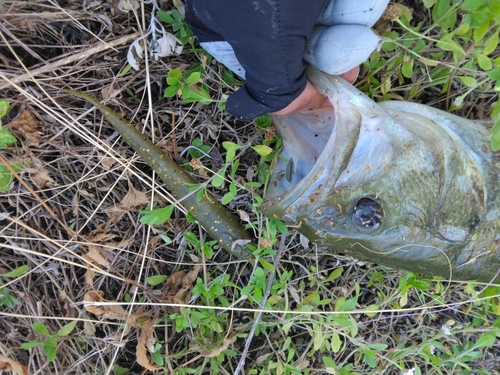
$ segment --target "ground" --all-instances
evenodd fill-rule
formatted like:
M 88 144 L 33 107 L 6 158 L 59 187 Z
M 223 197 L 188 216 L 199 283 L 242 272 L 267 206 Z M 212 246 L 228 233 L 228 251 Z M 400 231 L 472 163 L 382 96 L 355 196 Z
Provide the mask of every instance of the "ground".
M 141 374 L 152 370 L 159 374 L 234 374 L 241 365 L 245 374 L 499 374 L 500 368 L 498 337 L 500 331 L 499 286 L 446 280 L 373 265 L 309 243 L 293 229 L 263 217 L 260 211 L 270 164 L 280 145 L 267 119 L 240 123 L 223 109 L 223 101 L 242 83 L 198 47 L 179 20 L 160 24 L 185 42 L 183 52 L 154 60 L 147 54 L 138 60 L 139 70 L 128 67 L 129 46 L 150 27 L 152 3 L 122 1 L 0 0 L 0 99 L 11 103 L 2 123 L 16 138 L 0 150 L 4 191 L 0 195 L 0 321 L 0 369 L 36 374 Z M 414 100 L 494 125 L 491 116 L 498 98 L 494 72 L 499 68 L 498 19 L 492 18 L 478 0 L 477 17 L 468 21 L 470 2 L 428 1 L 392 3 L 394 13 L 376 25 L 376 31 L 387 38 L 387 43 L 363 67 L 356 86 L 377 100 Z M 178 204 L 167 221 L 157 219 L 167 211 L 144 212 L 148 207 L 165 208 L 175 203 L 168 189 L 92 105 L 64 92 L 67 88 L 90 94 L 131 122 L 220 199 L 229 201 L 226 207 L 246 225 L 259 245 L 260 262 L 255 267 L 219 248 Z M 164 96 L 167 73 L 181 71 L 179 86 L 191 88 L 190 94 Z M 445 39 L 448 32 L 469 21 L 471 29 L 480 29 L 487 18 L 486 30 Z M 176 8 L 171 2 L 157 1 L 158 7 L 166 12 Z M 192 100 L 192 92 L 208 92 L 208 98 Z

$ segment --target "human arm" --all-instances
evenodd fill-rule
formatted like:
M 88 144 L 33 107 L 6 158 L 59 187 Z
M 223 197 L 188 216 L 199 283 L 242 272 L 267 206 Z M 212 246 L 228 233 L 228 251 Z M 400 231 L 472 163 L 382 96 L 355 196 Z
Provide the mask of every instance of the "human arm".
M 323 7 L 323 1 L 311 1 L 306 3 L 302 0 L 249 2 L 250 1 L 213 0 L 209 2 L 201 0 L 188 0 L 186 13 L 189 23 L 203 46 L 214 42 L 227 41 L 233 49 L 237 59 L 245 71 L 245 84 L 235 93 L 228 98 L 227 110 L 242 120 L 252 119 L 263 114 L 281 111 L 295 101 L 305 103 L 304 99 L 313 104 L 320 100 L 318 92 L 306 81 L 302 56 L 304 51 L 306 42 Z

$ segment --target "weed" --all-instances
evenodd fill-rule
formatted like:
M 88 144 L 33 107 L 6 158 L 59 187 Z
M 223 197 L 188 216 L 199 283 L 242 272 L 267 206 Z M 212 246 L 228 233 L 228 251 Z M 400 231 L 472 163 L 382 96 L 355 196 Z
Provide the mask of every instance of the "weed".
M 0 307 L 5 306 L 9 307 L 7 308 L 12 308 L 16 305 L 20 305 L 22 303 L 11 295 L 8 290 L 6 286 L 5 287 L 3 283 L 0 279 Z M 14 278 L 20 276 L 24 274 L 28 271 L 29 267 L 25 265 L 17 268 L 9 272 L 0 275 L 0 277 L 10 278 Z
M 199 102 L 203 104 L 211 104 L 213 101 L 206 87 L 203 83 L 201 71 L 195 71 L 188 74 L 184 73 L 184 74 L 178 69 L 174 69 L 169 71 L 166 79 L 168 86 L 165 90 L 164 95 L 165 97 L 170 98 L 177 95 L 181 97 L 184 102 L 188 103 Z
M 170 219 L 175 207 L 173 204 L 163 208 L 157 208 L 145 210 L 141 210 L 139 213 L 143 215 L 140 219 L 140 222 L 144 224 L 149 225 L 162 224 Z
M 375 52 L 365 64 L 368 69 L 367 83 L 360 88 L 373 97 L 387 100 L 395 96 L 401 85 L 408 85 L 403 94 L 406 100 L 418 100 L 426 90 L 436 86 L 440 87 L 441 94 L 445 94 L 443 108 L 452 111 L 460 111 L 468 100 L 479 102 L 485 93 L 496 98 L 487 103 L 495 124 L 491 130 L 491 146 L 494 151 L 500 149 L 500 122 L 498 97 L 493 92 L 500 90 L 500 58 L 497 53 L 500 24 L 500 1 L 474 0 L 465 1 L 453 0 L 425 0 L 424 4 L 431 12 L 431 24 L 423 22 L 412 26 L 412 11 L 398 3 L 401 13 L 400 17 L 394 20 L 396 27 L 382 33 L 385 39 L 381 52 Z
M 192 36 L 192 32 L 180 13 L 178 9 L 173 9 L 169 12 L 163 11 L 159 11 L 156 13 L 159 19 L 164 22 L 172 26 L 172 29 L 176 35 L 180 40 L 182 44 L 186 44 L 191 36 Z
M 40 322 L 33 323 L 33 327 L 34 331 L 41 335 L 47 337 L 42 340 L 38 340 L 26 342 L 21 344 L 21 348 L 28 350 L 33 348 L 37 346 L 42 346 L 42 350 L 48 360 L 52 362 L 56 359 L 57 353 L 57 347 L 59 342 L 67 338 L 76 327 L 77 321 L 75 320 L 61 327 L 58 331 L 54 333 L 50 333 L 46 325 Z
M 1 127 L 2 123 L 1 118 L 7 115 L 10 104 L 9 102 L 4 100 L 0 100 L 0 148 L 3 149 L 7 148 L 8 146 L 17 142 L 17 140 L 13 134 L 8 130 Z M 8 192 L 10 189 L 10 184 L 13 180 L 13 176 L 9 169 L 4 165 L 0 165 L 0 192 Z M 16 163 L 9 166 L 16 172 L 22 171 L 22 164 Z

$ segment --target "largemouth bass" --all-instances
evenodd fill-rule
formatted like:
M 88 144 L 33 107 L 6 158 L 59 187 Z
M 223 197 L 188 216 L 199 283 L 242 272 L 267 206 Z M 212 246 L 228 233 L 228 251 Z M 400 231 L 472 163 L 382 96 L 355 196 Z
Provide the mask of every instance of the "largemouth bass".
M 325 94 L 334 107 L 326 106 L 314 111 L 304 111 L 290 115 L 274 117 L 274 124 L 283 138 L 284 148 L 273 172 L 264 207 L 264 214 L 282 219 L 288 224 L 298 226 L 300 232 L 316 243 L 361 259 L 387 266 L 460 280 L 500 281 L 500 183 L 499 170 L 489 146 L 488 130 L 477 123 L 425 105 L 400 101 L 391 101 L 377 104 L 351 85 L 339 78 L 308 67 L 308 77 L 315 87 Z

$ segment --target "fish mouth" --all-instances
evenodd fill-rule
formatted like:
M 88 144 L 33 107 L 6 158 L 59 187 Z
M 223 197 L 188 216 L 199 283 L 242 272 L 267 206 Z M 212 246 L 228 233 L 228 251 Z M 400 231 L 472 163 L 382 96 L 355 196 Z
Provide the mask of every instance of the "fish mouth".
M 317 203 L 323 201 L 349 163 L 352 154 L 358 140 L 362 122 L 362 116 L 356 104 L 356 89 L 339 77 L 327 75 L 311 67 L 307 67 L 306 71 L 309 81 L 322 93 L 327 97 L 331 105 L 312 110 L 305 110 L 283 116 L 273 116 L 273 121 L 276 128 L 283 140 L 284 148 L 274 168 L 272 178 L 266 196 L 273 198 L 264 203 L 263 210 L 265 214 L 271 217 L 285 217 L 290 213 L 298 209 L 305 212 L 314 209 Z

